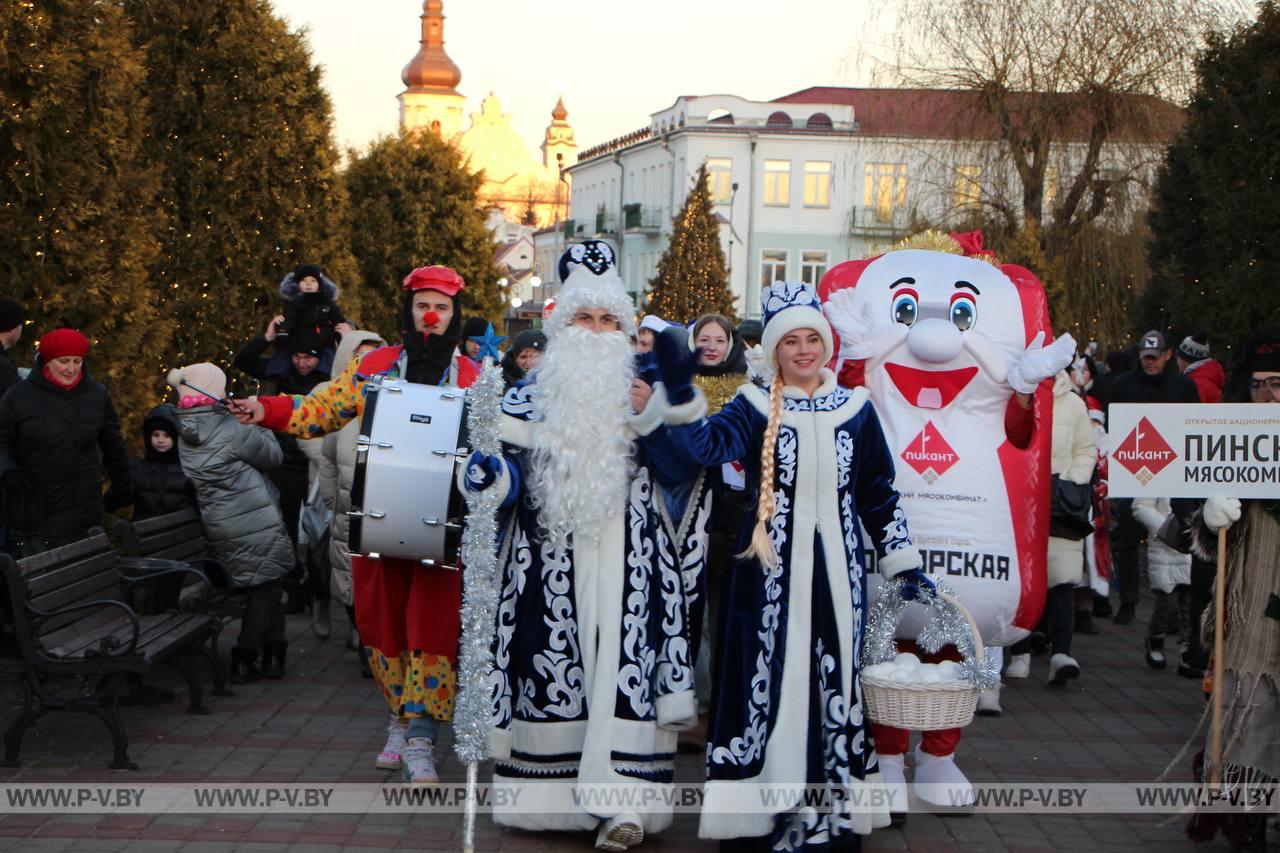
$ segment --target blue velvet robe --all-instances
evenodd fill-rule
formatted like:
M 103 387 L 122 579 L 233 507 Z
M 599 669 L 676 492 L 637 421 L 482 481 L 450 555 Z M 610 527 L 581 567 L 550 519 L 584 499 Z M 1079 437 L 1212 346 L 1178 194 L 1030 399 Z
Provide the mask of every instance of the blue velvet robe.
M 512 806 L 495 805 L 494 818 L 500 824 L 538 830 L 593 829 L 603 817 L 636 811 L 646 833 L 665 829 L 672 817 L 670 793 L 677 732 L 695 724 L 694 665 L 701 618 L 708 520 L 712 511 L 710 490 L 698 466 L 680 462 L 664 437 L 660 419 L 664 400 L 659 386 L 645 413 L 630 420 L 636 463 L 627 502 L 608 519 L 598 543 L 578 543 L 562 554 L 546 545 L 537 510 L 520 484 L 528 483 L 527 467 L 540 425 L 532 403 L 532 384 L 512 388 L 504 398 L 503 439 L 507 468 L 496 485 L 514 499 L 500 535 L 501 593 L 496 630 L 491 749 L 495 762 L 494 784 L 520 788 L 520 800 Z M 660 789 L 643 805 L 596 803 L 587 810 L 573 801 L 574 790 L 612 785 Z
M 833 839 L 888 825 L 888 811 L 824 813 L 802 808 L 796 799 L 769 807 L 760 802 L 757 785 L 811 785 L 868 798 L 880 781 L 869 722 L 864 717 L 858 670 L 867 611 L 866 570 L 859 520 L 869 533 L 883 571 L 891 573 L 919 566 L 920 555 L 911 543 L 894 484 L 894 463 L 865 389 L 842 389 L 827 370 L 812 399 L 796 388 L 784 390 L 784 410 L 775 453 L 777 496 L 770 536 L 781 560 L 774 570 L 754 558 L 739 559 L 728 576 L 706 763 L 707 778 L 700 834 L 708 839 L 773 835 L 776 850 L 821 849 Z M 683 459 L 708 466 L 739 458 L 746 464 L 748 488 L 757 494 L 738 539 L 739 552 L 749 545 L 761 475 L 760 457 L 769 408 L 768 392 L 746 385 L 717 415 L 666 430 Z M 694 420 L 699 400 L 673 410 L 667 423 Z

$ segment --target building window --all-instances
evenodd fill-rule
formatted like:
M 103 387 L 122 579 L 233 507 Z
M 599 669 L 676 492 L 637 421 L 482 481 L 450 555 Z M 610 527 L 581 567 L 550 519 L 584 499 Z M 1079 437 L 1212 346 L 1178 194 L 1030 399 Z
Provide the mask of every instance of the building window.
M 773 128 L 781 128 L 790 129 L 793 125 L 791 118 L 785 111 L 775 111 L 769 115 L 766 121 L 766 127 Z
M 892 222 L 896 211 L 906 209 L 906 163 L 867 163 L 865 169 L 865 181 L 864 204 L 867 209 L 873 209 L 875 220 L 884 223 Z
M 764 205 L 789 206 L 790 202 L 790 174 L 791 164 L 789 160 L 765 160 L 764 191 Z
M 809 207 L 830 207 L 830 194 L 832 163 L 828 161 L 806 161 L 804 168 L 804 206 Z
M 732 200 L 732 160 L 728 158 L 706 158 L 706 163 L 708 188 L 713 204 L 728 203 Z
M 788 254 L 787 250 L 775 250 L 767 249 L 761 251 L 761 290 L 765 289 L 774 282 L 784 280 L 786 276 Z
M 801 252 L 801 279 L 806 282 L 816 287 L 827 270 L 829 261 L 829 252 L 824 250 L 807 250 Z
M 960 210 L 970 210 L 979 207 L 981 196 L 981 185 L 980 181 L 981 167 L 974 165 L 957 166 L 955 172 L 954 201 L 955 207 Z
M 833 125 L 832 121 L 826 113 L 820 112 L 811 115 L 806 122 L 806 127 L 810 129 L 832 129 Z

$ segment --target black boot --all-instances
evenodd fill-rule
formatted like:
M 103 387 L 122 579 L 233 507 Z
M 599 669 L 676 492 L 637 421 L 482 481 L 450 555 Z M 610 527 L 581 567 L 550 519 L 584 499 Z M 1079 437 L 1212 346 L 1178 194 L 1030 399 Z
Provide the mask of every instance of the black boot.
M 288 644 L 286 640 L 264 642 L 262 677 L 268 679 L 278 680 L 284 678 L 285 661 Z
M 263 676 L 257 665 L 258 650 L 238 647 L 232 647 L 232 662 L 230 679 L 233 684 L 243 684 L 257 681 Z
M 1161 670 L 1166 668 L 1167 662 L 1163 650 L 1163 637 L 1147 637 L 1145 641 L 1146 654 L 1145 658 L 1148 666 L 1154 669 Z
M 1074 632 L 1089 635 L 1097 635 L 1099 631 L 1094 622 L 1094 613 L 1090 610 L 1075 610 Z
M 1094 616 L 1101 618 L 1112 617 L 1113 611 L 1109 598 L 1095 594 L 1092 609 Z
M 1114 623 L 1118 625 L 1126 625 L 1133 621 L 1136 615 L 1136 605 L 1129 603 L 1121 603 L 1113 619 Z

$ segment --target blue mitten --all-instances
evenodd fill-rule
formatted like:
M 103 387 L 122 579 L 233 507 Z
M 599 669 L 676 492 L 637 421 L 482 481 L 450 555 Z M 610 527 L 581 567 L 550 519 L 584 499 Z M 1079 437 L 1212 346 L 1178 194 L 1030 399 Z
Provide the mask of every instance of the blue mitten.
M 486 455 L 477 450 L 473 452 L 468 462 L 465 480 L 465 488 L 471 492 L 481 492 L 493 485 L 502 469 L 503 461 L 497 456 Z
M 904 583 L 901 592 L 901 597 L 907 601 L 913 601 L 921 598 L 921 591 L 922 587 L 926 589 L 932 594 L 936 594 L 936 585 L 922 569 L 912 569 L 897 575 L 895 579 L 902 579 Z
M 654 350 L 660 374 L 666 389 L 667 398 L 670 404 L 675 405 L 686 403 L 694 398 L 694 387 L 692 382 L 698 363 L 699 351 L 690 351 L 685 340 L 678 331 L 668 328 L 655 337 Z

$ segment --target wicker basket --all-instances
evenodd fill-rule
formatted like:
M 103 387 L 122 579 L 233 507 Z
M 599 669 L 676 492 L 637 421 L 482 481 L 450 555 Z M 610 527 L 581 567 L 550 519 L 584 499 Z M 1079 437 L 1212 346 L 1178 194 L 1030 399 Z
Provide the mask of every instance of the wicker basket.
M 861 680 L 864 703 L 867 717 L 877 724 L 918 731 L 925 731 L 963 727 L 972 722 L 979 694 L 978 688 L 966 682 L 916 683 L 893 682 L 862 674 Z M 980 658 L 984 653 L 981 637 L 973 618 L 964 606 L 952 595 L 940 591 L 937 596 L 945 603 L 954 607 L 967 618 L 973 637 L 976 654 Z

